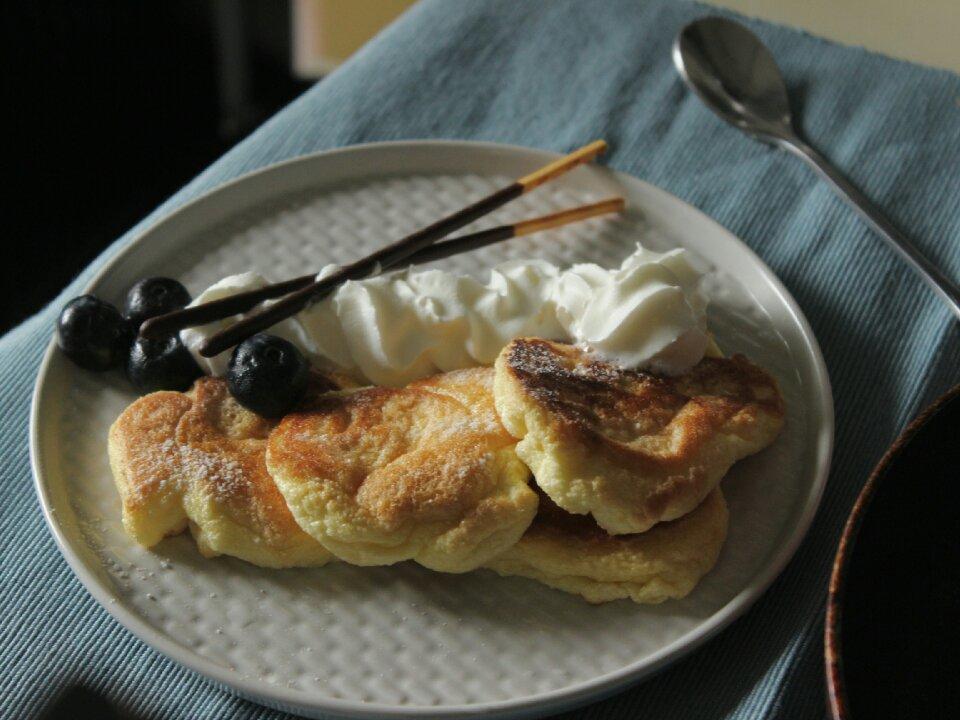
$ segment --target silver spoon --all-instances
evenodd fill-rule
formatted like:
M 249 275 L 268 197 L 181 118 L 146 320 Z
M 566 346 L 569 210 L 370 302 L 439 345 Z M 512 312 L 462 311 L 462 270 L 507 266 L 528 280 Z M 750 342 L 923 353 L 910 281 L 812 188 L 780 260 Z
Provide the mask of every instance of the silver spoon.
M 960 318 L 960 289 L 921 254 L 917 249 L 875 206 L 830 164 L 828 160 L 801 139 L 794 128 L 785 84 L 778 67 L 767 47 L 750 30 L 738 23 L 721 17 L 708 17 L 690 23 L 681 30 L 673 44 L 673 61 L 685 82 L 707 106 L 724 120 L 757 139 L 789 151 L 805 161 L 860 213 L 862 218 L 943 298 L 954 313 Z

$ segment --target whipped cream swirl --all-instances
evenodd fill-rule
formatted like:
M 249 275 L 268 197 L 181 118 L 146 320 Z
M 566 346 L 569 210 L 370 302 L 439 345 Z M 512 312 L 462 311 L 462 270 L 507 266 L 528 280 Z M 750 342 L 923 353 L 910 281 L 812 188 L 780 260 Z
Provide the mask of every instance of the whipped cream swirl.
M 406 270 L 343 284 L 333 295 L 271 328 L 270 332 L 291 341 L 315 363 L 351 373 L 377 385 L 399 386 L 437 372 L 493 363 L 502 348 L 516 337 L 533 336 L 575 343 L 613 363 L 671 375 L 685 372 L 702 358 L 709 341 L 705 317 L 706 302 L 699 289 L 701 275 L 695 270 L 686 251 L 679 249 L 660 254 L 639 246 L 617 269 L 606 269 L 594 264 L 577 264 L 565 270 L 542 260 L 514 260 L 494 267 L 487 282 L 439 270 Z M 207 338 L 243 316 L 181 331 L 181 339 L 208 374 L 225 374 L 230 351 L 209 359 L 200 357 L 197 349 Z M 257 273 L 244 273 L 221 279 L 194 299 L 196 305 L 269 284 Z M 337 268 L 331 264 L 317 276 L 324 277 Z

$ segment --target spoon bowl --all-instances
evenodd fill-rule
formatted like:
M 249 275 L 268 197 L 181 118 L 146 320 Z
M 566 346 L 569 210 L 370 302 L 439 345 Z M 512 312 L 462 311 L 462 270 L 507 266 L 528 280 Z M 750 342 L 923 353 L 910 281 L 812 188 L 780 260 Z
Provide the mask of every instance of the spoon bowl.
M 763 43 L 743 25 L 724 18 L 710 17 L 689 24 L 677 36 L 673 49 L 673 59 L 679 73 L 709 108 L 726 121 L 765 141 L 780 141 L 793 133 L 791 116 L 786 86 L 780 71 L 772 55 Z
M 784 79 L 771 53 L 758 37 L 742 24 L 723 17 L 706 17 L 690 23 L 681 30 L 673 45 L 673 60 L 683 80 L 719 118 L 757 139 L 785 149 L 805 161 L 845 199 L 894 251 L 898 253 L 943 300 L 954 314 L 960 319 L 960 289 L 920 252 L 905 235 L 819 152 L 802 140 L 794 128 Z

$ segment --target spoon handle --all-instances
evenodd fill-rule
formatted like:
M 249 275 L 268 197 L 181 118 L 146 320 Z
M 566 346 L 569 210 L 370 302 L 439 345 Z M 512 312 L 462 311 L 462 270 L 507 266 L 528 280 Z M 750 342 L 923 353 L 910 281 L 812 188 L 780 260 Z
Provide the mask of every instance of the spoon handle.
M 920 252 L 892 223 L 882 212 L 851 183 L 824 157 L 812 147 L 795 137 L 780 140 L 780 145 L 805 161 L 842 197 L 848 201 L 861 216 L 927 283 L 945 301 L 956 316 L 960 319 L 960 289 L 927 259 Z

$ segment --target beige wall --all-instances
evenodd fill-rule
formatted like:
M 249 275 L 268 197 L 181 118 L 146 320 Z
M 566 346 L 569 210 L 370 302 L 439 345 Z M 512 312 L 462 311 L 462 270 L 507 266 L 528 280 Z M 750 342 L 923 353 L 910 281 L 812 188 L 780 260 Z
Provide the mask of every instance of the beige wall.
M 805 29 L 817 35 L 848 44 L 861 46 L 896 57 L 960 72 L 960 0 L 708 0 L 712 5 L 730 8 L 749 16 L 761 18 Z
M 960 72 L 960 0 L 707 0 L 717 6 L 730 8 L 748 15 L 805 29 L 817 35 L 848 44 L 861 46 L 896 57 Z M 295 43 L 293 63 L 296 70 L 304 76 L 314 76 L 331 70 L 411 4 L 414 0 L 294 0 L 292 18 Z M 452 4 L 469 0 L 446 0 Z M 546 2 L 550 0 L 523 0 L 530 2 Z
M 291 14 L 293 45 L 293 71 L 302 77 L 317 77 L 331 71 L 411 5 L 415 0 L 293 0 Z

